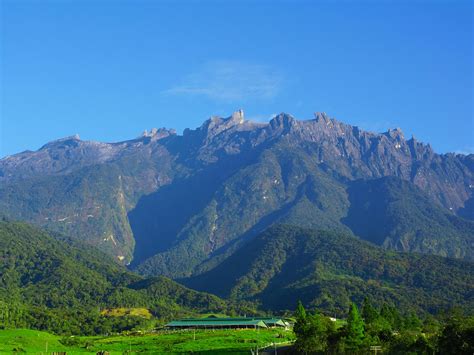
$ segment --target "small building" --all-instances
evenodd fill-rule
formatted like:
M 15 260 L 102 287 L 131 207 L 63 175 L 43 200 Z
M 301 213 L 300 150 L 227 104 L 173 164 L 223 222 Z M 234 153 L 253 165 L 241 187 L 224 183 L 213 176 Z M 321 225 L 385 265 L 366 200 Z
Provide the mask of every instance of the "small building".
M 168 329 L 255 329 L 266 328 L 268 327 L 263 320 L 252 318 L 242 317 L 244 318 L 226 318 L 211 317 L 207 318 L 189 318 L 178 320 L 174 320 L 165 325 Z
M 291 326 L 290 325 L 285 319 L 276 317 L 254 317 L 254 319 L 262 320 L 267 326 L 268 327 L 274 328 L 275 327 L 281 327 L 287 329 Z

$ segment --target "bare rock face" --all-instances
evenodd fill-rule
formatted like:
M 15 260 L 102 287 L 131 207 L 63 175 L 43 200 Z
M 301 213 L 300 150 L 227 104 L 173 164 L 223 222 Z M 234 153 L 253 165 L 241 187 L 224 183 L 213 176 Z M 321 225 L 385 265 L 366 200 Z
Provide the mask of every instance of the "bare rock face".
M 155 141 L 160 139 L 165 138 L 171 135 L 175 135 L 176 131 L 173 129 L 169 130 L 165 128 L 152 128 L 149 133 L 146 129 L 141 136 L 145 138 L 150 138 Z
M 95 142 L 81 141 L 78 134 L 48 143 L 35 152 L 27 151 L 11 156 L 0 159 L 0 181 L 7 181 L 30 177 L 43 174 L 67 173 L 79 167 L 105 162 L 113 158 L 120 149 L 120 145 Z
M 441 206 L 451 215 L 474 220 L 474 155 L 436 154 L 430 146 L 411 138 L 407 140 L 399 127 L 383 133 L 372 133 L 336 120 L 321 112 L 316 113 L 312 120 L 299 120 L 283 112 L 264 124 L 245 120 L 244 111 L 240 110 L 227 117 L 212 116 L 196 129 L 187 129 L 180 136 L 173 130 L 152 128 L 137 139 L 115 143 L 83 141 L 76 135 L 51 142 L 34 152 L 27 151 L 0 159 L 0 209 L 13 218 L 22 219 L 82 238 L 87 235 L 88 241 L 126 262 L 130 261 L 134 252 L 146 238 L 144 250 L 165 253 L 156 262 L 163 266 L 183 251 L 196 251 L 196 260 L 200 260 L 238 240 L 247 238 L 268 221 L 279 221 L 284 211 L 292 211 L 287 219 L 298 225 L 302 211 L 311 211 L 312 218 L 324 227 L 338 224 L 348 210 L 350 202 L 345 191 L 355 181 L 394 177 L 410 182 L 423 191 L 434 204 Z M 337 191 L 336 200 L 324 201 L 331 191 Z M 404 245 L 404 250 L 410 250 L 410 245 Z M 138 224 L 146 226 L 138 231 Z
M 137 139 L 123 142 L 113 143 L 106 143 L 91 141 L 82 141 L 78 135 L 67 137 L 50 142 L 46 144 L 37 151 L 27 151 L 10 156 L 5 157 L 0 160 L 0 182 L 6 183 L 22 179 L 26 179 L 43 175 L 63 175 L 85 167 L 111 162 L 147 149 L 147 145 L 150 141 L 154 142 L 170 136 L 176 135 L 176 131 L 163 128 L 158 129 L 154 128 L 149 132 L 145 131 L 141 137 Z

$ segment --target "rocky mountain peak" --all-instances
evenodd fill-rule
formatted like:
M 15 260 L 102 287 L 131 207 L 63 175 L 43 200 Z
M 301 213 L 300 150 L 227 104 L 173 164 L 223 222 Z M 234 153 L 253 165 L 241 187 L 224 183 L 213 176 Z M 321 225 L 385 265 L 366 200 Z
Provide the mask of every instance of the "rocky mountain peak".
M 330 119 L 325 112 L 315 112 L 314 114 L 316 122 L 328 122 Z
M 390 138 L 397 140 L 405 140 L 403 132 L 400 128 L 396 128 L 394 129 L 390 129 L 386 132 L 383 134 Z
M 244 112 L 240 109 L 232 114 L 230 117 L 212 116 L 202 124 L 199 128 L 195 130 L 187 129 L 184 130 L 184 135 L 187 135 L 195 133 L 201 135 L 208 140 L 209 140 L 223 132 L 228 130 L 237 126 L 243 125 L 246 121 L 244 119 Z
M 167 137 L 171 135 L 176 135 L 176 131 L 174 129 L 158 128 L 153 128 L 149 131 L 145 130 L 142 135 L 142 137 L 149 138 L 153 140 L 158 140 Z
M 244 121 L 244 111 L 241 109 L 239 109 L 239 110 L 233 113 L 231 117 L 231 120 L 236 123 L 238 124 L 242 124 Z
M 289 131 L 296 121 L 294 117 L 286 113 L 280 113 L 280 114 L 271 119 L 269 123 L 271 128 L 274 129 L 282 129 L 286 131 Z
M 78 133 L 73 135 L 57 139 L 50 142 L 49 142 L 40 148 L 40 150 L 46 149 L 52 147 L 60 145 L 70 145 L 75 146 L 79 143 L 82 142 Z

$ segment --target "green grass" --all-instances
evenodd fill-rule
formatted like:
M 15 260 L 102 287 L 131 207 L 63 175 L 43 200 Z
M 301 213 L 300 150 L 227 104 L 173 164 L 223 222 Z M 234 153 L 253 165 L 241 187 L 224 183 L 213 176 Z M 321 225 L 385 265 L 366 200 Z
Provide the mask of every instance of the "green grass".
M 40 353 L 46 351 L 46 344 L 49 352 L 58 351 L 66 351 L 70 354 L 87 353 L 95 353 L 101 350 L 108 351 L 112 354 L 121 354 L 131 349 L 133 353 L 187 353 L 191 352 L 208 353 L 247 353 L 250 349 L 267 345 L 273 343 L 282 343 L 293 340 L 294 336 L 291 331 L 275 330 L 228 330 L 204 331 L 200 330 L 195 332 L 195 341 L 193 331 L 166 331 L 158 333 L 126 336 L 122 335 L 103 337 L 62 337 L 43 332 L 30 330 L 0 330 L 0 353 L 12 353 L 16 351 L 24 351 L 28 353 Z M 70 344 L 65 346 L 66 341 Z
M 0 353 L 8 352 L 9 353 L 25 351 L 29 353 L 32 352 L 45 352 L 47 347 L 48 351 L 65 351 L 69 348 L 59 342 L 60 337 L 41 331 L 22 329 L 15 330 L 0 330 Z

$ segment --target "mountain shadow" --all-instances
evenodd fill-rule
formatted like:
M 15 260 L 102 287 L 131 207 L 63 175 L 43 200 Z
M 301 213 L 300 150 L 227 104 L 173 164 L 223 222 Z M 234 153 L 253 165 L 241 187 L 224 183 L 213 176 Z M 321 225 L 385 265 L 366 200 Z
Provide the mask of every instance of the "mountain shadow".
M 378 245 L 395 250 L 428 253 L 451 257 L 474 259 L 474 222 L 457 216 L 434 201 L 423 191 L 410 182 L 394 177 L 385 177 L 380 179 L 368 180 L 361 180 L 350 183 L 348 190 L 350 205 L 347 216 L 341 220 L 345 224 L 357 235 L 366 240 Z
M 474 196 L 472 197 L 466 201 L 464 207 L 459 210 L 458 211 L 459 216 L 463 217 L 467 219 L 474 220 Z
M 156 254 L 170 249 L 177 241 L 176 237 L 190 219 L 205 207 L 211 200 L 217 186 L 241 167 L 248 162 L 248 157 L 243 155 L 229 157 L 202 169 L 196 174 L 174 179 L 172 184 L 164 186 L 154 193 L 141 197 L 134 209 L 127 214 L 135 240 L 134 256 L 131 267 L 135 266 L 146 259 Z

